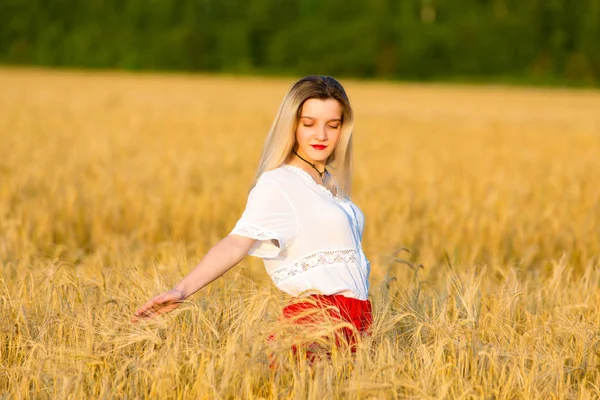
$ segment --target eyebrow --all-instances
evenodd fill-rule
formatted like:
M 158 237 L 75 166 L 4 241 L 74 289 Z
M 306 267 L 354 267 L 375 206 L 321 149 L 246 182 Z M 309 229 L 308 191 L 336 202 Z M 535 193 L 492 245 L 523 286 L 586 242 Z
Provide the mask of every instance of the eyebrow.
M 338 122 L 336 121 L 342 122 L 342 119 L 340 118 L 336 118 L 338 119 L 333 119 L 326 121 L 329 122 Z M 309 116 L 300 116 L 301 120 L 303 118 L 307 118 L 313 120 L 317 119 L 316 118 Z

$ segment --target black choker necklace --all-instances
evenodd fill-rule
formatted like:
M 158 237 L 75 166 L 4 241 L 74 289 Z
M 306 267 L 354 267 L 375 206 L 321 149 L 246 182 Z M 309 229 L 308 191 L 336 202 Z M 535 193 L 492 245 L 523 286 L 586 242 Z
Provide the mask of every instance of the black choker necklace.
M 300 158 L 302 160 L 308 164 L 314 169 L 316 170 L 319 175 L 321 179 L 323 184 L 326 188 L 330 185 L 334 186 L 332 190 L 331 190 L 334 196 L 335 196 L 337 191 L 335 187 L 335 184 L 332 183 L 332 177 L 326 167 L 324 167 L 324 171 L 322 172 L 319 171 L 315 164 L 310 162 L 302 157 L 294 150 L 293 149 L 294 154 Z
M 312 163 L 302 157 L 294 150 L 294 154 L 296 155 L 302 160 L 308 164 L 314 169 L 315 169 L 321 178 L 323 179 L 324 177 L 325 176 L 329 174 L 326 168 L 326 166 L 323 172 L 320 172 L 314 163 Z

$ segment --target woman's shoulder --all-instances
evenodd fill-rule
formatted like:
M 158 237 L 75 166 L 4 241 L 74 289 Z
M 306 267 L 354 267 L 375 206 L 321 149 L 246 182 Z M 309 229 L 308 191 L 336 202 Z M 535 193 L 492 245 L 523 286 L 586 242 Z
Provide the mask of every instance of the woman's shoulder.
M 249 201 L 262 204 L 262 207 L 275 207 L 279 204 L 287 204 L 294 207 L 292 200 L 295 192 L 293 186 L 289 184 L 291 180 L 288 171 L 281 167 L 279 167 L 262 173 L 256 181 L 249 194 Z
M 284 163 L 283 165 L 268 171 L 263 172 L 257 180 L 255 187 L 263 188 L 261 190 L 265 190 L 270 192 L 275 191 L 282 193 L 289 199 L 296 199 L 293 201 L 304 199 L 308 192 L 303 182 L 304 178 L 297 172 L 292 169 L 297 167 L 291 167 Z
M 259 179 L 268 180 L 277 180 L 284 179 L 288 172 L 284 166 L 285 165 L 283 165 L 268 171 L 263 172 Z
M 290 182 L 290 177 L 293 173 L 286 164 L 284 164 L 276 168 L 262 173 L 258 179 L 256 183 L 269 181 L 277 183 L 283 187 L 287 185 L 285 184 Z

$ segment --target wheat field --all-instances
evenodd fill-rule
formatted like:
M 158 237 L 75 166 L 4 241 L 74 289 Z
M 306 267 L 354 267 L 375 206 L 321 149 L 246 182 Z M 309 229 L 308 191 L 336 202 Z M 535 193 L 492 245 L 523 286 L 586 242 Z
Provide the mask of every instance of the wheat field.
M 0 399 L 148 398 L 173 399 L 253 398 L 312 399 L 438 398 L 461 399 L 594 399 L 600 396 L 600 92 L 588 90 L 538 89 L 491 86 L 427 85 L 343 80 L 356 113 L 353 199 L 366 215 L 364 250 L 371 263 L 371 294 L 375 319 L 372 336 L 362 342 L 354 359 L 342 352 L 312 366 L 294 361 L 287 346 L 276 348 L 280 366 L 269 369 L 266 337 L 277 328 L 277 317 L 287 298 L 273 287 L 259 259 L 250 257 L 167 316 L 137 324 L 128 322 L 134 310 L 152 296 L 172 287 L 218 240 L 229 233 L 243 209 L 265 136 L 283 95 L 295 78 L 278 78 L 60 71 L 0 68 Z

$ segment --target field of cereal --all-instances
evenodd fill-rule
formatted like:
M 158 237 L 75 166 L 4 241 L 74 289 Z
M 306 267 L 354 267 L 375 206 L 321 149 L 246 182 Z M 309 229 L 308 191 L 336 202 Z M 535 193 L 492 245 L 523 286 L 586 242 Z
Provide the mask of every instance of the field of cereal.
M 148 323 L 130 324 L 131 313 L 148 298 L 171 287 L 232 227 L 242 212 L 265 136 L 283 95 L 294 79 L 0 69 L 0 398 L 351 398 L 555 398 L 592 399 L 600 396 L 600 91 L 482 86 L 424 85 L 343 80 L 356 113 L 353 199 L 366 215 L 364 249 L 372 265 L 371 294 L 375 315 L 374 333 L 360 348 L 354 360 L 343 353 L 310 368 L 290 360 L 287 348 L 277 349 L 283 361 L 277 369 L 269 369 L 265 339 L 275 327 L 277 315 L 287 299 L 272 286 L 259 259 L 248 258 L 173 313 Z

